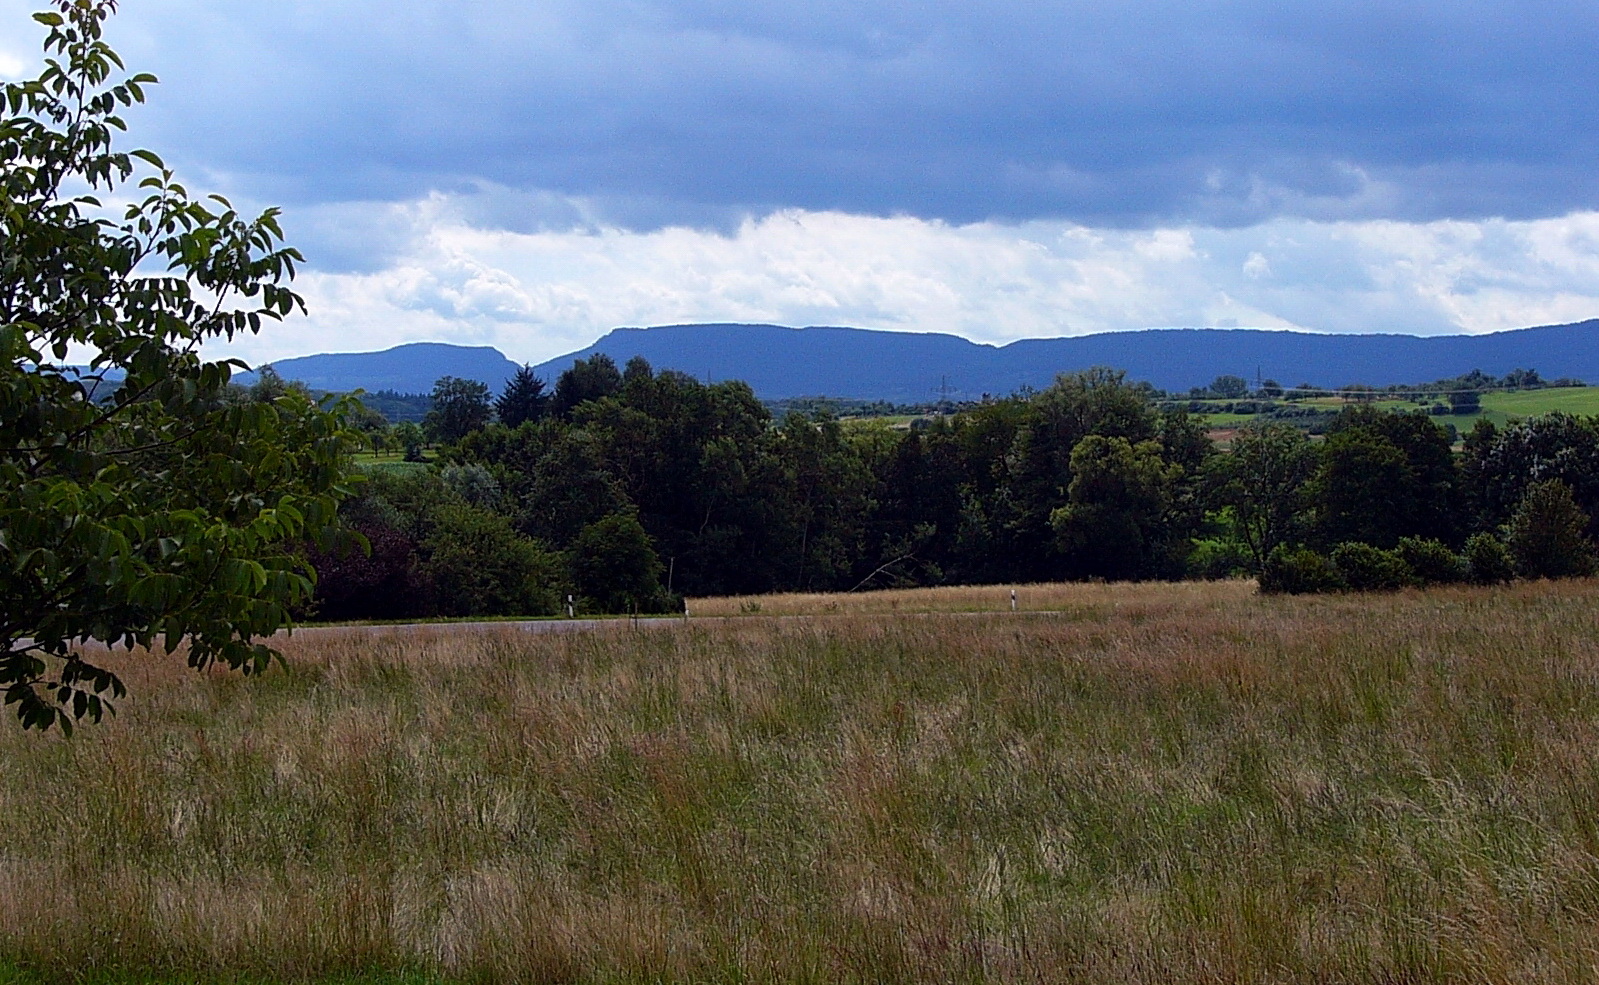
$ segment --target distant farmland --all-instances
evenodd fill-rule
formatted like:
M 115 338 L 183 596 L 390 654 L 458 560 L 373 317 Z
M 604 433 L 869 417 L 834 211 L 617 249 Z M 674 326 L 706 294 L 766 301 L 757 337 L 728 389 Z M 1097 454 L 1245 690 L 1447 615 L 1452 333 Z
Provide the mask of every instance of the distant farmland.
M 1482 395 L 1480 411 L 1469 414 L 1439 414 L 1433 419 L 1441 424 L 1452 424 L 1461 432 L 1469 430 L 1480 417 L 1501 425 L 1512 419 L 1523 419 L 1554 411 L 1560 411 L 1585 416 L 1599 414 L 1599 386 L 1555 387 L 1516 391 L 1489 392 Z M 1264 414 L 1200 413 L 1207 425 L 1218 428 L 1234 428 L 1267 419 Z M 1424 400 L 1380 399 L 1363 403 L 1383 410 L 1394 411 L 1424 410 L 1436 401 Z M 1352 405 L 1351 401 L 1333 397 L 1300 400 L 1289 404 L 1281 402 L 1277 405 L 1333 411 Z M 1206 404 L 1220 406 L 1229 402 L 1219 401 L 1201 401 Z

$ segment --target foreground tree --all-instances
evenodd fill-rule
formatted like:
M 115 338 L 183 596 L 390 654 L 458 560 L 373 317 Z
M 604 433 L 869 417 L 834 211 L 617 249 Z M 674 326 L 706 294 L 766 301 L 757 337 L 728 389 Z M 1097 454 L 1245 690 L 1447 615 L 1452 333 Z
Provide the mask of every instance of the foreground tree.
M 113 81 L 123 65 L 101 35 L 116 0 L 58 0 L 55 11 L 34 15 L 47 29 L 47 67 L 37 79 L 4 86 L 0 107 L 0 672 L 0 689 L 26 728 L 98 720 L 123 685 L 73 646 L 90 640 L 173 649 L 185 642 L 189 664 L 200 668 L 217 661 L 246 672 L 265 669 L 274 651 L 255 640 L 275 633 L 309 597 L 315 575 L 300 555 L 303 542 L 335 540 L 337 504 L 347 493 L 343 465 L 356 440 L 337 413 L 291 390 L 259 402 L 226 399 L 233 362 L 206 362 L 197 351 L 204 340 L 235 337 L 304 307 L 286 284 L 301 256 L 284 247 L 275 209 L 247 221 L 219 197 L 194 201 L 154 153 L 113 150 L 119 107 L 142 101 L 148 74 Z M 92 196 L 113 195 L 137 179 L 138 200 L 117 208 Z M 68 358 L 90 359 L 86 371 L 63 367 Z

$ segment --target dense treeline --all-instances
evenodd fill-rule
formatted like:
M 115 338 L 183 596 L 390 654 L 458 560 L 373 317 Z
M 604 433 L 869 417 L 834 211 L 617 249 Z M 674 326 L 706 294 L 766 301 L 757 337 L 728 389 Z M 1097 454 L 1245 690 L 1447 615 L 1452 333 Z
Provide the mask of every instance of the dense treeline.
M 1381 588 L 1421 582 L 1584 573 L 1589 570 L 1599 487 L 1599 421 L 1554 414 L 1500 429 L 1481 421 L 1454 453 L 1450 434 L 1423 413 L 1394 413 L 1357 405 L 1340 413 L 1321 441 L 1285 424 L 1243 430 L 1225 453 L 1181 409 L 1161 409 L 1150 390 L 1104 368 L 1063 376 L 1042 392 L 989 401 L 904 432 L 876 422 L 791 413 L 777 421 L 742 382 L 705 383 L 634 359 L 622 370 L 600 355 L 563 373 L 551 392 L 528 373 L 491 405 L 486 389 L 444 379 L 435 393 L 431 428 L 449 439 L 435 468 L 375 474 L 344 516 L 372 542 L 371 555 L 316 556 L 322 618 L 560 612 L 570 595 L 583 611 L 671 611 L 688 595 L 865 589 L 894 585 L 1259 575 L 1268 591 Z

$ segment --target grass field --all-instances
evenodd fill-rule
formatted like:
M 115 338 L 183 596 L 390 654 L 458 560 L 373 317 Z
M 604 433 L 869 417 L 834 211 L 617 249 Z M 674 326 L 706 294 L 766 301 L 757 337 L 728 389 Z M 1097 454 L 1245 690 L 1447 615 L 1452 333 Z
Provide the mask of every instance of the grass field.
M 752 617 L 558 636 L 426 626 L 409 635 L 350 628 L 290 642 L 288 668 L 254 679 L 187 672 L 173 660 L 118 656 L 133 693 L 114 722 L 65 738 L 0 733 L 0 981 L 265 981 L 775 982 L 1589 982 L 1599 970 L 1599 582 L 1576 582 L 1358 597 L 1259 598 L 1246 582 L 1200 585 L 1027 587 L 1018 594 L 1046 612 L 994 612 L 989 592 L 769 598 Z M 704 610 L 747 611 L 747 600 L 699 601 Z
M 1471 428 L 1480 416 L 1501 426 L 1511 419 L 1524 419 L 1555 410 L 1585 416 L 1599 414 L 1599 387 L 1561 387 L 1511 392 L 1496 392 L 1483 394 L 1480 412 L 1468 415 L 1441 415 L 1434 418 L 1437 422 L 1452 424 L 1463 433 Z M 1257 415 L 1248 415 L 1215 413 L 1203 415 L 1204 423 L 1213 428 L 1236 428 L 1256 420 Z M 1415 411 L 1419 406 L 1412 400 L 1377 400 L 1371 406 L 1390 411 Z M 1337 397 L 1298 401 L 1298 406 L 1316 406 L 1334 410 L 1348 405 Z
M 1572 387 L 1485 394 L 1482 400 L 1483 414 L 1498 425 L 1513 417 L 1526 418 L 1557 410 L 1584 416 L 1599 414 L 1599 387 Z

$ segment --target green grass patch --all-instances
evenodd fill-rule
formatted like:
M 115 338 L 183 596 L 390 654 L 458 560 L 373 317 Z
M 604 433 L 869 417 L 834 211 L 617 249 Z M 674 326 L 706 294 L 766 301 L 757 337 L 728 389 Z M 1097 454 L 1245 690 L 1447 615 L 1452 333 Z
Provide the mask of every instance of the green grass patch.
M 1441 424 L 1452 424 L 1462 433 L 1470 429 L 1479 417 L 1501 426 L 1513 419 L 1524 419 L 1555 411 L 1587 416 L 1599 414 L 1599 387 L 1560 387 L 1521 391 L 1487 393 L 1482 396 L 1480 412 L 1463 415 L 1447 414 L 1435 415 L 1433 419 Z M 1207 426 L 1214 428 L 1236 428 L 1270 417 L 1261 415 L 1212 413 L 1198 415 Z M 1393 412 L 1411 412 L 1425 409 L 1427 405 L 1411 400 L 1376 400 L 1367 404 L 1378 409 Z M 1296 401 L 1288 406 L 1317 408 L 1336 411 L 1351 404 L 1339 398 L 1316 398 Z

